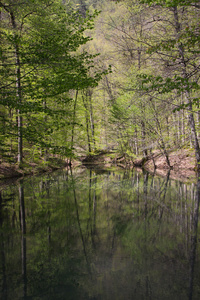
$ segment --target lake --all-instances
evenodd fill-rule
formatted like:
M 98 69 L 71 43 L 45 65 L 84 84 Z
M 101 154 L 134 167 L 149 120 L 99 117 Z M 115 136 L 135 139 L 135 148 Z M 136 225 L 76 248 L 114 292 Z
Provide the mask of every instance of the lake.
M 200 240 L 198 220 L 199 206 L 199 189 L 195 183 L 184 183 L 164 177 L 155 176 L 144 171 L 114 169 L 109 171 L 93 170 L 79 168 L 72 170 L 61 170 L 41 176 L 30 177 L 7 186 L 1 189 L 0 198 L 0 299 L 70 299 L 101 300 L 150 299 L 154 300 L 175 299 L 200 299 L 200 253 L 199 244 Z

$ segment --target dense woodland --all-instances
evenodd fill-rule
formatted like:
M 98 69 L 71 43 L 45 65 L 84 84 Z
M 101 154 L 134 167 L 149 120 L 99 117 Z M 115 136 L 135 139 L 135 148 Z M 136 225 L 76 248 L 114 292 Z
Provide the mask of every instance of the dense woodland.
M 114 149 L 131 161 L 138 156 L 145 157 L 155 150 L 160 149 L 170 167 L 168 151 L 172 149 L 191 148 L 195 150 L 197 163 L 200 163 L 200 150 L 199 146 L 200 130 L 199 78 L 200 72 L 200 0 L 124 0 L 119 1 L 91 0 L 62 1 L 58 0 L 5 0 L 0 2 L 0 115 L 0 150 L 1 160 L 22 164 L 23 161 L 46 161 L 53 155 L 70 158 L 103 150 Z

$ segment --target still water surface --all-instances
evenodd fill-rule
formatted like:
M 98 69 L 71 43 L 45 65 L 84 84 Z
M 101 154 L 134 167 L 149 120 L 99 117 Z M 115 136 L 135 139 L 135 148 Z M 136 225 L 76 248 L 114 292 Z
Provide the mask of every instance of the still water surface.
M 115 170 L 106 172 L 97 172 L 93 170 L 77 169 L 72 171 L 60 171 L 40 177 L 32 177 L 2 189 L 0 196 L 0 299 L 78 299 L 92 300 L 159 299 L 200 299 L 200 257 L 198 223 L 199 202 L 196 184 L 186 184 L 166 178 L 157 177 L 144 172 Z

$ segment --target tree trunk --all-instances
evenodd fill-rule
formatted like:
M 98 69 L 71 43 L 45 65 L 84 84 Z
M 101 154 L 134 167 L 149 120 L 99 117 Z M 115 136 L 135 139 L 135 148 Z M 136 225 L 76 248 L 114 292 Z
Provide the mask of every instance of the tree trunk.
M 90 125 L 91 129 L 92 139 L 94 146 L 94 150 L 96 147 L 95 134 L 95 130 L 94 121 L 93 114 L 92 99 L 92 91 L 90 90 L 88 92 L 89 94 L 88 96 L 89 98 L 90 115 Z
M 146 157 L 147 157 L 148 153 L 147 154 L 146 144 L 146 140 L 145 142 L 146 138 L 146 134 L 145 125 L 144 121 L 141 121 L 142 130 L 142 134 L 143 146 L 143 156 Z
M 114 98 L 110 84 L 106 75 L 105 76 L 105 87 L 110 99 L 111 103 L 114 104 Z
M 17 159 L 18 163 L 21 163 L 23 159 L 23 139 L 22 126 L 23 128 L 22 122 L 22 118 L 20 106 L 22 105 L 22 100 L 21 81 L 21 72 L 20 61 L 19 48 L 17 31 L 17 27 L 15 19 L 15 17 L 12 11 L 9 11 L 10 14 L 12 26 L 14 33 L 14 42 L 15 54 L 16 74 L 16 90 L 17 102 L 19 107 L 17 110 L 17 118 L 18 138 L 18 157 Z
M 88 150 L 90 154 L 91 152 L 91 143 L 89 129 L 89 122 L 90 122 L 88 114 L 88 109 L 86 101 L 86 99 L 84 99 L 84 95 L 82 95 L 83 104 L 85 108 L 85 113 L 86 125 L 86 129 L 88 144 Z M 87 95 L 86 96 L 87 98 Z
M 186 138 L 185 135 L 185 114 L 183 109 L 182 112 L 182 133 L 181 131 L 182 135 L 182 143 L 184 146 Z M 181 100 L 181 104 L 183 104 L 183 100 Z
M 170 162 L 167 150 L 166 151 L 166 147 L 163 139 L 161 136 L 160 140 L 161 138 L 160 147 L 162 149 L 166 159 L 167 164 L 171 170 L 173 168 L 170 164 Z
M 47 161 L 48 159 L 48 149 L 49 148 L 45 147 L 44 152 L 44 161 Z M 43 108 L 46 109 L 46 101 L 47 100 L 43 101 Z M 44 119 L 45 124 L 47 124 L 47 117 L 45 114 Z
M 135 153 L 137 157 L 138 155 L 138 139 L 137 130 L 137 126 L 135 126 L 135 135 L 134 139 L 135 143 Z
M 73 122 L 72 126 L 71 139 L 71 153 L 73 149 L 74 139 L 74 134 L 75 124 L 76 110 L 77 100 L 78 94 L 78 90 L 76 90 L 75 100 L 74 104 L 73 113 L 73 119 L 72 123 Z M 70 158 L 70 165 L 71 163 L 71 156 Z

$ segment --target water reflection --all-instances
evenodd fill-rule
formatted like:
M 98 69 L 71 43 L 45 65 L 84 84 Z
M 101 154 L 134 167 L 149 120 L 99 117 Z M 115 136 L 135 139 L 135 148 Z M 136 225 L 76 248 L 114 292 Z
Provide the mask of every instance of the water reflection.
M 170 174 L 164 178 L 154 176 L 146 172 L 124 171 L 95 172 L 95 170 L 76 170 L 61 171 L 41 177 L 33 177 L 1 191 L 0 196 L 0 244 L 1 248 L 0 267 L 0 299 L 138 299 L 200 299 L 200 274 L 198 222 L 200 191 L 200 181 L 195 184 L 188 184 L 170 180 Z
M 19 194 L 20 212 L 20 218 L 21 238 L 21 249 L 22 265 L 22 269 L 23 287 L 23 297 L 25 298 L 27 294 L 27 276 L 26 257 L 26 221 L 25 210 L 24 195 L 24 191 L 23 182 L 22 180 L 19 184 L 18 190 Z
M 191 233 L 191 244 L 190 263 L 190 275 L 189 294 L 189 299 L 193 299 L 194 282 L 195 278 L 195 268 L 196 252 L 197 246 L 198 228 L 198 224 L 199 210 L 200 192 L 200 174 L 198 174 L 198 178 L 196 191 L 196 195 L 194 205 L 193 221 Z

